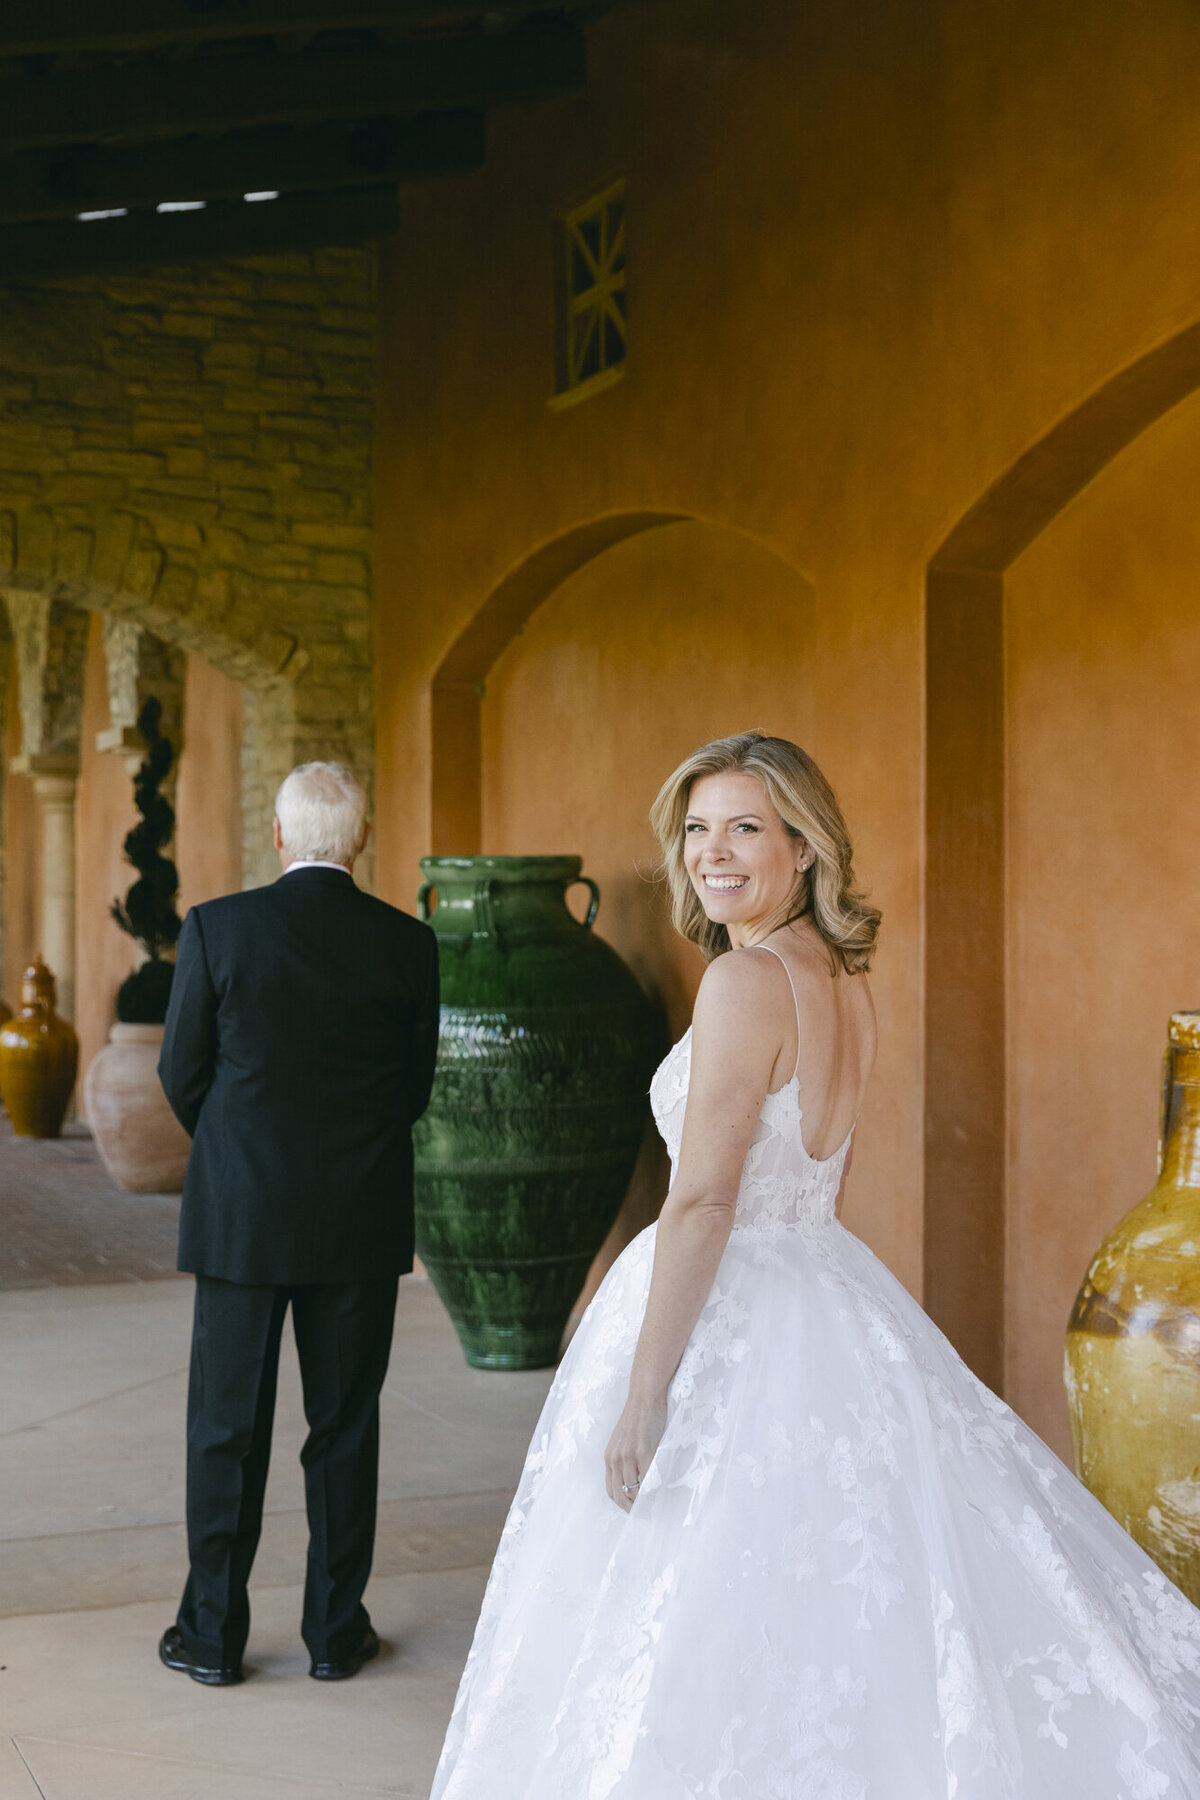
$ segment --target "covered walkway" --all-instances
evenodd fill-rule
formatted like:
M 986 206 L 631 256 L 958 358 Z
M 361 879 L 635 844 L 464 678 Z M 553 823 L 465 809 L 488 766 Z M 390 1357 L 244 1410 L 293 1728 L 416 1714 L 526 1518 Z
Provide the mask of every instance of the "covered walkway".
M 380 1523 L 374 1574 L 367 1598 L 386 1650 L 352 1682 L 331 1686 L 311 1682 L 298 1630 L 306 1537 L 298 1454 L 305 1433 L 293 1354 L 285 1347 L 264 1535 L 252 1586 L 253 1625 L 242 1687 L 207 1690 L 157 1664 L 156 1639 L 172 1617 L 184 1571 L 183 1430 L 192 1284 L 171 1275 L 174 1200 L 117 1195 L 83 1134 L 44 1144 L 0 1141 L 0 1186 L 6 1245 L 0 1318 L 0 1800 L 306 1800 L 353 1794 L 425 1799 L 503 1515 L 549 1378 L 544 1372 L 506 1376 L 468 1371 L 437 1297 L 424 1279 L 402 1281 L 391 1373 L 384 1391 Z

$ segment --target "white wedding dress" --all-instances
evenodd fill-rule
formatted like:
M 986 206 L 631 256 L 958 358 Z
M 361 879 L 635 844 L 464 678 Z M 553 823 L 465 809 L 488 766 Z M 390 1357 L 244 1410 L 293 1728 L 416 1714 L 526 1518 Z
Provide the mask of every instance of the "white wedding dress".
M 898 1281 L 833 1215 L 848 1144 L 822 1163 L 806 1154 L 796 1079 L 767 1099 L 744 1167 L 734 1225 L 712 1290 L 671 1384 L 667 1431 L 628 1516 L 605 1496 L 604 1449 L 623 1406 L 651 1274 L 656 1227 L 643 1231 L 614 1265 L 585 1315 L 553 1384 L 503 1533 L 430 1800 L 1113 1800 L 1200 1800 L 1200 1615 L 1039 1439 L 975 1378 Z M 652 1083 L 654 1113 L 675 1163 L 689 1081 L 690 1033 L 671 1050 Z

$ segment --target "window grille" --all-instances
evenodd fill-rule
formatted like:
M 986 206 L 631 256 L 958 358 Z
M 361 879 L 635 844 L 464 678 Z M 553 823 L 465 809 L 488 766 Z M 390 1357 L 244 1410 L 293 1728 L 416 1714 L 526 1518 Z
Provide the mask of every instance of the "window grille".
M 556 390 L 550 405 L 558 407 L 568 406 L 610 385 L 622 375 L 626 353 L 626 231 L 625 184 L 622 180 L 560 220 L 557 227 L 557 355 Z

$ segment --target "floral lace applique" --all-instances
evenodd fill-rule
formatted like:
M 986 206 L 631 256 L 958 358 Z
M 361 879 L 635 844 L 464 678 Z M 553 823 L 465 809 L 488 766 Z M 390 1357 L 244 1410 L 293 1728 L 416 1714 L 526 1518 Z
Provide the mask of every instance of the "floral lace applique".
M 551 1730 L 560 1743 L 561 1793 L 584 1800 L 603 1800 L 615 1793 L 643 1733 L 642 1712 L 653 1674 L 654 1648 L 661 1633 L 663 1612 L 676 1582 L 676 1570 L 669 1564 L 645 1590 L 623 1584 L 612 1566 L 599 1600 L 603 1605 L 603 1627 L 594 1630 L 565 1691 Z
M 1006 1664 L 1006 1675 L 1029 1669 L 1034 1692 L 1046 1708 L 1037 1732 L 1065 1750 L 1070 1742 L 1065 1728 L 1076 1700 L 1096 1693 L 1109 1707 L 1121 1706 L 1146 1735 L 1138 1754 L 1146 1769 L 1137 1778 L 1147 1796 L 1157 1791 L 1146 1783 L 1158 1777 L 1147 1759 L 1160 1738 L 1160 1704 L 1146 1672 L 1113 1628 L 1106 1607 L 1099 1597 L 1105 1571 L 1095 1568 L 1096 1588 L 1082 1584 L 1054 1539 L 1043 1517 L 1031 1506 L 1024 1507 L 1019 1523 L 997 1506 L 992 1509 L 990 1522 L 998 1540 L 1013 1552 L 1044 1595 L 1062 1628 L 1061 1639 L 1032 1651 L 1016 1651 Z M 1143 1791 L 1134 1790 L 1129 1800 L 1143 1800 Z
M 964 1378 L 956 1392 L 930 1367 L 923 1376 L 931 1417 L 938 1435 L 945 1445 L 963 1453 L 984 1456 L 998 1473 L 1006 1471 L 1016 1461 L 1027 1467 L 1047 1496 L 1058 1477 L 1058 1470 L 1050 1460 L 1039 1457 L 1034 1447 L 1038 1442 L 1001 1400 L 984 1385 L 961 1363 L 954 1372 Z
M 1150 1667 L 1156 1692 L 1173 1700 L 1178 1694 L 1178 1678 L 1182 1673 L 1200 1677 L 1200 1613 L 1156 1566 L 1143 1569 L 1140 1588 L 1127 1579 L 1117 1586 L 1116 1594 L 1140 1653 Z M 1200 1706 L 1189 1706 L 1181 1717 L 1200 1722 Z
M 832 1223 L 849 1140 L 830 1158 L 818 1162 L 808 1156 L 802 1142 L 802 1117 L 797 1085 L 794 1080 L 766 1098 L 743 1168 L 731 1238 L 749 1249 L 757 1262 L 777 1264 L 780 1259 L 775 1240 L 782 1234 L 816 1231 Z M 691 1029 L 665 1058 L 652 1083 L 651 1096 L 655 1118 L 671 1157 L 673 1172 L 678 1160 L 690 1077 Z
M 810 1241 L 810 1252 L 819 1264 L 822 1283 L 840 1299 L 843 1319 L 865 1328 L 867 1361 L 872 1368 L 877 1357 L 889 1363 L 905 1363 L 912 1360 L 912 1330 L 884 1296 L 848 1267 L 836 1240 L 827 1234 L 814 1234 Z
M 946 1800 L 958 1800 L 960 1773 L 972 1781 L 1000 1765 L 998 1734 L 994 1722 L 993 1708 L 979 1657 L 967 1630 L 955 1620 L 955 1607 L 949 1594 L 935 1586 L 933 1596 L 933 1624 L 937 1671 L 937 1706 L 941 1723 L 946 1782 Z M 970 1787 L 966 1789 L 962 1800 L 969 1800 Z
M 710 1771 L 684 1770 L 686 1792 L 696 1800 L 810 1800 L 869 1800 L 868 1783 L 843 1760 L 857 1736 L 857 1715 L 867 1705 L 866 1682 L 843 1664 L 827 1671 L 815 1664 L 791 1666 L 768 1639 L 760 1651 L 737 1668 L 738 1688 L 755 1696 L 754 1712 L 736 1712 L 722 1730 L 718 1754 Z
M 847 1509 L 846 1516 L 834 1533 L 835 1540 L 857 1548 L 858 1556 L 851 1570 L 837 1580 L 857 1588 L 862 1596 L 857 1627 L 870 1630 L 869 1602 L 874 1601 L 881 1615 L 904 1594 L 904 1583 L 898 1571 L 896 1551 L 892 1543 L 891 1491 L 900 1474 L 894 1440 L 907 1434 L 887 1408 L 890 1396 L 883 1396 L 884 1410 L 866 1418 L 855 1405 L 848 1409 L 859 1428 L 857 1437 L 841 1436 L 831 1445 L 827 1461 L 827 1481 L 841 1492 Z
M 673 1164 L 678 1160 L 690 1074 L 690 1042 L 691 1028 L 673 1047 L 656 1072 L 651 1084 L 650 1095 L 654 1116 Z

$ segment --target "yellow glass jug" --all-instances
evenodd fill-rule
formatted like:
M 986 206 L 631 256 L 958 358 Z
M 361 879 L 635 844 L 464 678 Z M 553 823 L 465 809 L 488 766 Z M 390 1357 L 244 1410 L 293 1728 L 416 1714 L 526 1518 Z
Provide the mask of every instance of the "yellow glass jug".
M 1146 1197 L 1119 1222 L 1097 1250 L 1075 1303 L 1067 1334 L 1065 1371 L 1077 1471 L 1081 1479 L 1194 1603 L 1200 1604 L 1200 1012 L 1173 1014 L 1165 1059 L 1159 1179 Z

